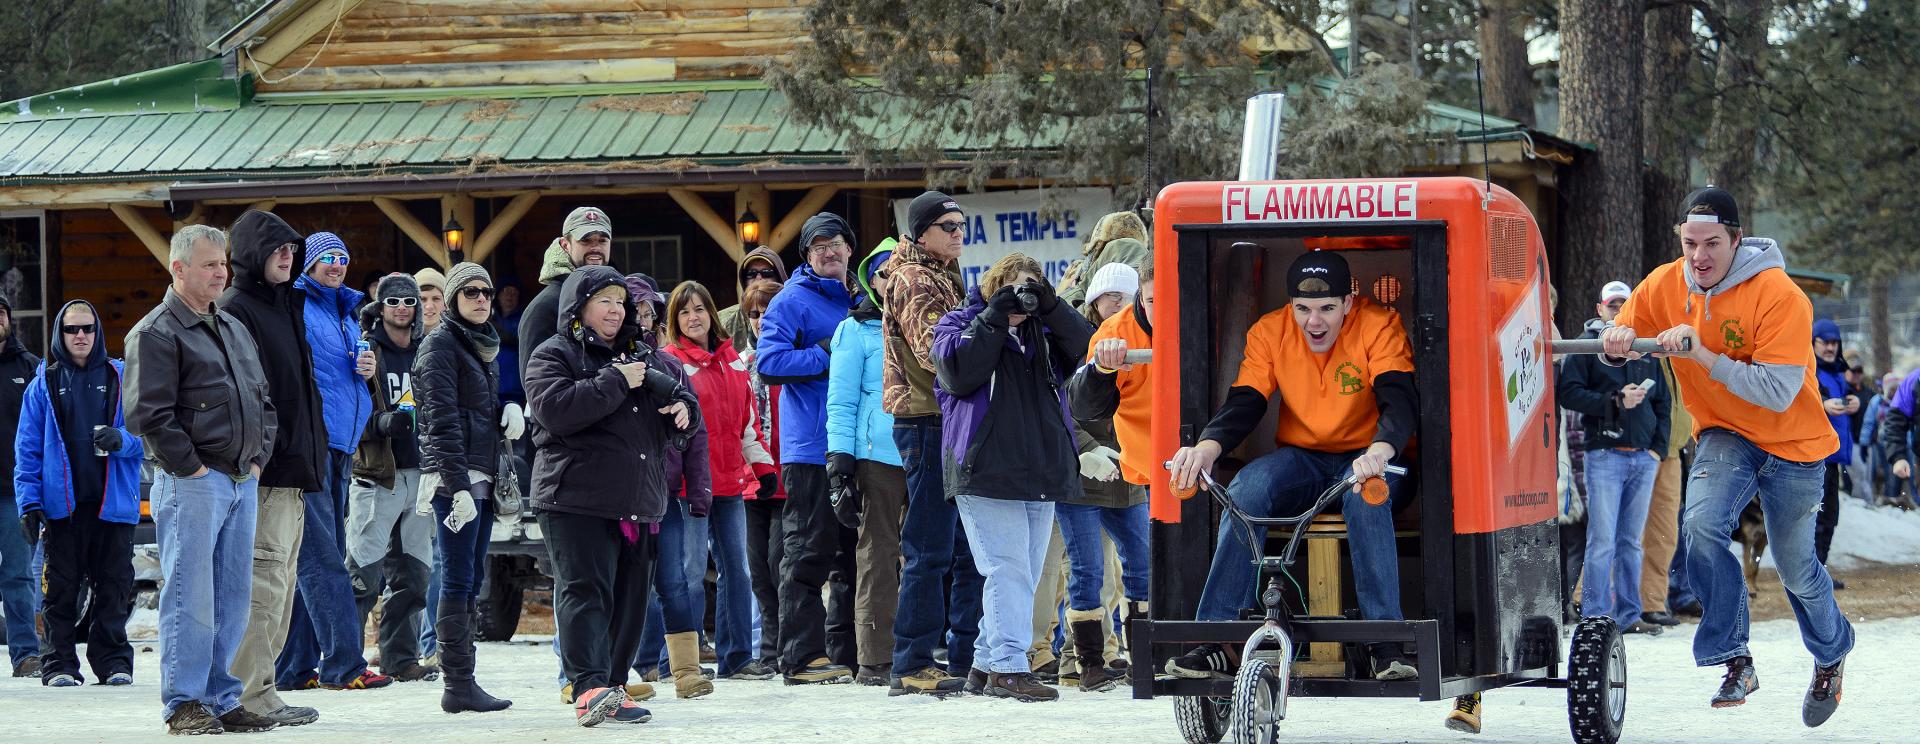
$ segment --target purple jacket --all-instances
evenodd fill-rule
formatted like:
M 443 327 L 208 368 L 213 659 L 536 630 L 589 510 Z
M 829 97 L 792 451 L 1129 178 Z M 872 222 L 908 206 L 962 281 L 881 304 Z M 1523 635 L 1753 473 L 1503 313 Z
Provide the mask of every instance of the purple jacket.
M 982 315 L 986 305 L 977 288 L 970 293 L 967 305 L 944 316 L 934 328 L 932 352 L 938 384 L 934 392 L 943 416 L 942 444 L 945 493 L 949 500 L 961 494 L 1007 500 L 1052 501 L 1081 496 L 1077 451 L 1063 384 L 1086 353 L 1094 329 L 1069 306 L 1061 302 L 1053 312 L 1010 328 Z
M 705 517 L 709 512 L 713 497 L 708 456 L 708 434 L 705 426 L 699 426 L 687 441 L 684 449 L 668 445 L 665 449 L 665 481 L 671 494 L 685 501 L 693 517 Z M 671 369 L 681 384 L 691 389 L 690 382 L 679 359 L 664 351 L 654 350 L 655 360 Z M 683 467 L 686 461 L 698 463 L 697 467 L 690 469 Z

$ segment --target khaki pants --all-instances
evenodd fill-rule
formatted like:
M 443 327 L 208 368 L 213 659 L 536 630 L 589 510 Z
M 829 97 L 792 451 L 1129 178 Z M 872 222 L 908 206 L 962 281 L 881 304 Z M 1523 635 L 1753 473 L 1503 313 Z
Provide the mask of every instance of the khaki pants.
M 264 715 L 286 706 L 275 689 L 275 665 L 287 638 L 296 577 L 296 565 L 304 529 L 305 511 L 302 491 L 294 488 L 260 488 L 253 551 L 251 603 L 245 635 L 237 652 L 231 673 L 242 682 L 241 704 L 251 712 Z
M 1643 557 L 1639 591 L 1643 613 L 1667 612 L 1670 570 L 1678 543 L 1679 513 L 1682 497 L 1683 474 L 1681 457 L 1662 459 L 1657 473 L 1642 539 Z
M 856 475 L 864 509 L 855 549 L 856 571 L 855 607 L 854 611 L 857 663 L 861 666 L 891 665 L 894 651 L 893 630 L 901 577 L 901 528 L 906 506 L 906 472 L 899 467 L 863 460 L 858 463 Z
M 1033 643 L 1028 657 L 1043 666 L 1048 659 L 1058 658 L 1062 673 L 1077 670 L 1077 653 L 1069 637 L 1057 657 L 1052 652 L 1052 642 L 1060 621 L 1060 608 L 1064 604 L 1067 592 L 1067 580 L 1070 570 L 1065 556 L 1064 541 L 1056 524 L 1053 530 L 1034 603 Z M 1110 616 L 1118 611 L 1125 601 L 1117 549 L 1110 538 L 1102 536 L 1106 564 L 1102 583 L 1101 600 L 1105 613 Z M 1105 654 L 1109 660 L 1120 655 L 1119 634 L 1110 631 L 1105 636 Z

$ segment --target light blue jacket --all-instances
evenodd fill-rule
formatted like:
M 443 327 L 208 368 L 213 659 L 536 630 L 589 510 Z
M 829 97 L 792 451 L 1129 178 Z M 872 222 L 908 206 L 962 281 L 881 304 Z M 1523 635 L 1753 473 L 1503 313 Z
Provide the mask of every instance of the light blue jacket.
M 849 453 L 861 460 L 870 460 L 898 467 L 902 466 L 902 460 L 892 436 L 893 416 L 882 409 L 884 347 L 880 321 L 877 317 L 863 320 L 857 314 L 839 324 L 833 337 L 827 405 L 828 451 Z

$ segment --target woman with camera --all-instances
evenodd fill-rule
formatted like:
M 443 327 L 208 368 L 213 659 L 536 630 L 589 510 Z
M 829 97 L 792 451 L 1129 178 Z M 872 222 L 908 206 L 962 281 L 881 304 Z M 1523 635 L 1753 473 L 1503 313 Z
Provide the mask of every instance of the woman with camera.
M 624 685 L 641 639 L 655 557 L 654 530 L 668 508 L 663 454 L 674 438 L 692 435 L 701 422 L 696 399 L 651 349 L 636 342 L 640 331 L 624 277 L 609 267 L 585 266 L 574 270 L 562 287 L 557 334 L 532 351 L 525 380 L 534 426 L 535 461 L 533 499 L 552 559 L 557 634 L 565 638 L 560 661 L 574 693 L 576 723 L 591 727 L 603 721 L 645 722 L 651 714 L 629 700 Z
M 444 688 L 441 705 L 446 712 L 505 710 L 512 702 L 489 695 L 474 682 L 475 656 L 474 637 L 480 624 L 475 598 L 484 574 L 495 507 L 492 498 L 502 450 L 496 357 L 500 347 L 499 333 L 489 321 L 494 291 L 488 272 L 474 263 L 461 263 L 449 269 L 447 286 L 452 292 L 454 311 L 423 339 L 413 366 L 413 388 L 417 391 L 422 475 L 419 500 L 428 501 L 438 524 L 434 547 L 441 582 L 436 626 Z
M 1055 503 L 1081 494 L 1078 454 L 1066 407 L 1064 382 L 1085 355 L 1093 328 L 1070 307 L 1059 301 L 1036 260 L 1014 252 L 988 268 L 966 306 L 945 316 L 935 327 L 932 348 L 938 383 L 936 394 L 944 420 L 942 442 L 946 496 L 956 502 L 978 567 L 985 580 L 984 611 L 969 688 L 981 688 L 986 695 L 1030 702 L 1057 699 L 1058 692 L 1032 676 L 1027 655 L 1031 642 L 1033 597 L 1053 526 Z

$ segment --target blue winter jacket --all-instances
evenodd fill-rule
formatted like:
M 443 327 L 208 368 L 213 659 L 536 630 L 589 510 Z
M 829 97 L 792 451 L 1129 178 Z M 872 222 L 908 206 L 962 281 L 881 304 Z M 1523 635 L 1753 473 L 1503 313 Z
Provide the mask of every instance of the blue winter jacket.
M 335 452 L 351 453 L 356 450 L 372 410 L 372 402 L 366 381 L 357 374 L 354 362 L 361 333 L 354 313 L 365 294 L 349 287 L 328 288 L 305 275 L 296 278 L 295 288 L 305 296 L 305 331 L 312 353 L 316 387 L 320 395 L 329 448 Z
M 757 356 L 758 369 L 767 385 L 782 385 L 780 396 L 780 464 L 805 464 L 824 465 L 827 450 L 826 409 L 830 356 L 827 346 L 855 303 L 842 280 L 819 277 L 809 265 L 803 265 L 787 281 L 784 288 L 772 299 L 763 316 Z
M 1840 440 L 1840 446 L 1838 450 L 1826 458 L 1825 462 L 1845 465 L 1851 463 L 1854 443 L 1852 433 L 1851 414 L 1833 415 L 1829 414 L 1828 417 Z M 1823 399 L 1843 399 L 1852 394 L 1850 385 L 1846 382 L 1843 371 L 1820 368 L 1816 370 L 1816 377 L 1821 389 Z
M 877 310 L 869 318 L 859 311 L 841 323 L 833 338 L 827 408 L 828 451 L 852 454 L 856 459 L 873 461 L 899 467 L 902 461 L 892 435 L 893 416 L 882 409 L 884 350 L 880 319 Z M 870 307 L 863 302 L 861 310 Z
M 46 367 L 44 362 L 25 391 L 15 445 L 16 459 L 14 482 L 20 512 L 39 508 L 47 519 L 62 519 L 71 516 L 75 503 L 70 471 L 72 467 L 48 390 Z M 127 430 L 120 402 L 120 378 L 124 372 L 121 360 L 109 359 L 112 379 L 108 386 L 112 424 L 121 432 L 121 448 L 109 456 L 99 516 L 103 521 L 136 525 L 140 517 L 140 468 L 144 453 L 142 440 Z

